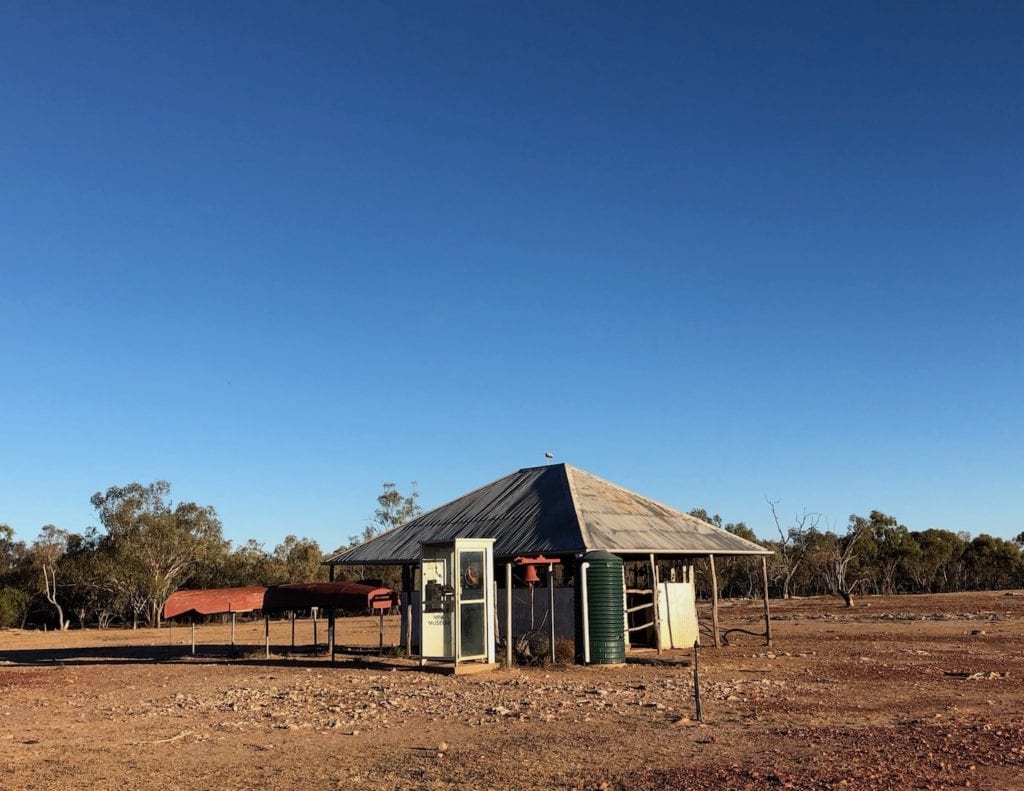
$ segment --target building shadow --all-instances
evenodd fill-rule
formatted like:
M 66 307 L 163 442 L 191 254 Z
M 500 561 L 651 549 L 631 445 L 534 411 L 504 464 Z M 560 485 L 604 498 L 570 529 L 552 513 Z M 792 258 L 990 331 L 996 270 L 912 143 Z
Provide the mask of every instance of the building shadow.
M 385 671 L 422 670 L 416 661 L 401 657 L 379 656 L 367 649 L 354 649 L 350 652 L 339 651 L 332 662 L 326 647 L 278 645 L 271 645 L 268 659 L 265 645 L 200 644 L 196 646 L 194 654 L 190 644 L 169 645 L 69 647 L 33 649 L 14 649 L 0 650 L 0 667 L 36 667 L 151 664 L 155 663 L 239 665 L 290 668 L 298 667 L 381 670 Z

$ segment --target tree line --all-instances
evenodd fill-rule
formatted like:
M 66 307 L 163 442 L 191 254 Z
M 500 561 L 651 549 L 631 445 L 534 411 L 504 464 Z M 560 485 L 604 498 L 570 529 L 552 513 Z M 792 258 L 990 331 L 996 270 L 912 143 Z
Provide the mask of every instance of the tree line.
M 13 528 L 0 523 L 0 627 L 51 627 L 159 624 L 164 603 L 175 590 L 326 581 L 325 554 L 316 540 L 289 535 L 270 551 L 254 539 L 236 546 L 223 538 L 221 521 L 213 507 L 173 501 L 167 481 L 112 487 L 90 498 L 100 525 L 77 533 L 46 524 L 33 542 L 15 541 Z M 940 529 L 914 531 L 879 510 L 865 516 L 852 515 L 842 532 L 824 525 L 820 514 L 803 512 L 786 521 L 779 517 L 775 500 L 767 502 L 777 534 L 772 540 L 760 540 L 744 522 L 725 523 L 719 515 L 695 508 L 691 514 L 773 551 L 768 561 L 770 595 L 777 597 L 835 595 L 852 604 L 854 595 L 946 592 L 1024 587 L 1024 532 L 1012 541 L 985 534 L 975 537 Z M 386 483 L 362 534 L 349 537 L 349 547 L 405 522 L 420 513 L 415 482 L 405 495 L 392 483 Z M 758 596 L 761 584 L 760 558 L 722 558 L 717 565 L 719 593 L 725 597 Z M 373 579 L 395 588 L 399 583 L 397 567 L 348 567 L 340 578 Z M 698 594 L 710 596 L 709 575 L 698 574 Z
M 932 528 L 915 532 L 893 517 L 875 509 L 868 516 L 852 515 L 842 532 L 824 525 L 820 514 L 803 511 L 787 521 L 779 518 L 777 501 L 767 501 L 777 535 L 773 540 L 759 540 L 744 522 L 728 523 L 700 508 L 690 513 L 773 551 L 768 561 L 769 593 L 774 597 L 836 595 L 852 606 L 854 595 L 954 592 L 976 590 L 996 590 L 1024 587 L 1024 531 L 1012 541 L 986 534 L 973 537 L 968 533 Z M 761 590 L 761 559 L 727 558 L 718 563 L 719 594 L 728 597 L 752 596 Z M 699 576 L 699 594 L 710 595 L 706 574 Z
M 159 481 L 146 485 L 135 483 L 98 492 L 91 499 L 100 525 L 77 533 L 46 524 L 33 542 L 15 541 L 12 527 L 0 523 L 0 627 L 105 627 L 114 623 L 159 626 L 164 605 L 172 592 L 184 588 L 212 588 L 324 581 L 329 577 L 323 562 L 327 556 L 316 540 L 289 535 L 270 551 L 253 539 L 235 547 L 223 537 L 221 522 L 214 508 L 190 502 L 173 502 L 168 482 Z M 415 486 L 410 495 L 402 495 L 393 483 L 385 483 L 377 508 L 361 535 L 350 538 L 350 546 L 409 519 L 419 511 Z M 349 577 L 390 576 L 388 568 L 355 567 L 347 570 Z

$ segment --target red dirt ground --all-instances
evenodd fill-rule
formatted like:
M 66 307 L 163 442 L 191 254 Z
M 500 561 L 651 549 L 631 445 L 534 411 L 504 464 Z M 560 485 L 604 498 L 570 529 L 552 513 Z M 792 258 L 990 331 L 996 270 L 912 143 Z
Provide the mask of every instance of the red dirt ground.
M 201 626 L 198 658 L 188 656 L 189 629 L 78 631 L 59 633 L 0 631 L 0 787 L 7 789 L 365 788 L 880 789 L 1024 789 L 1024 592 L 863 598 L 853 610 L 830 598 L 773 602 L 774 649 L 741 634 L 725 649 L 702 648 L 700 659 L 705 724 L 693 722 L 692 671 L 687 667 L 632 665 L 621 668 L 540 667 L 454 678 L 422 671 L 403 659 L 353 659 L 330 663 L 301 653 L 289 657 L 290 624 L 273 624 L 274 658 L 262 658 L 262 623 L 238 625 L 237 639 L 251 647 L 229 661 L 227 626 Z M 339 620 L 339 643 L 372 645 L 378 637 L 374 618 Z M 750 602 L 724 603 L 723 626 L 757 627 L 758 607 Z M 299 624 L 299 643 L 311 641 L 311 623 Z M 397 637 L 397 619 L 387 620 L 387 642 Z

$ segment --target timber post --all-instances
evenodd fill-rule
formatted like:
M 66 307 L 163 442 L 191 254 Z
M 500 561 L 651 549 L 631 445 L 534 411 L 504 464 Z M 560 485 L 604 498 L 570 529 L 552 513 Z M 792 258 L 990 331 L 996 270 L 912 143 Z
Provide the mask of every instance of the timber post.
M 512 617 L 512 587 L 513 583 L 512 564 L 511 561 L 506 564 L 506 627 L 506 666 L 510 669 L 513 665 Z
M 548 564 L 549 612 L 550 640 L 550 661 L 553 666 L 556 662 L 556 650 L 555 609 L 554 564 Z
M 413 587 L 414 567 L 405 563 L 402 567 L 403 606 L 404 614 L 404 632 L 403 636 L 405 652 L 407 657 L 412 655 L 412 603 Z
M 770 618 L 767 566 L 767 558 L 762 555 L 762 574 L 763 596 L 766 645 L 771 648 L 773 644 L 773 639 Z
M 654 634 L 656 651 L 660 654 L 662 650 L 661 645 L 661 626 L 660 622 L 659 585 L 658 571 L 655 556 L 653 553 L 649 555 L 649 560 L 651 568 L 651 578 Z
M 718 604 L 718 587 L 714 555 L 710 554 L 708 556 L 711 581 L 712 605 L 712 617 L 713 643 L 716 648 L 720 647 L 719 619 Z
M 335 610 L 333 606 L 328 608 L 328 652 L 331 664 L 335 662 L 335 629 L 336 625 Z M 329 582 L 335 582 L 335 565 L 329 565 Z
M 699 682 L 698 661 L 699 663 L 699 640 L 695 640 L 693 648 L 693 680 L 695 708 L 695 715 L 697 722 L 703 722 L 703 717 L 701 696 Z

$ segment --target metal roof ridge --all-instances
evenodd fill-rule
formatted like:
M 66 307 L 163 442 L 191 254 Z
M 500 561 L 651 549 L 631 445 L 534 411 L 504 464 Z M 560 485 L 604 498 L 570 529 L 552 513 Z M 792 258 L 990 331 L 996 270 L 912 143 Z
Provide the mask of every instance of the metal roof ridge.
M 570 498 L 577 521 L 577 528 L 579 532 L 584 549 L 588 551 L 592 548 L 590 535 L 581 511 L 578 494 L 576 490 L 575 483 L 573 479 L 573 475 L 576 469 L 570 465 L 562 463 L 562 465 L 568 487 Z

